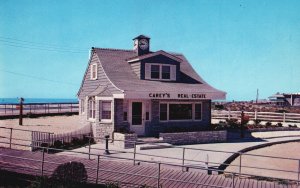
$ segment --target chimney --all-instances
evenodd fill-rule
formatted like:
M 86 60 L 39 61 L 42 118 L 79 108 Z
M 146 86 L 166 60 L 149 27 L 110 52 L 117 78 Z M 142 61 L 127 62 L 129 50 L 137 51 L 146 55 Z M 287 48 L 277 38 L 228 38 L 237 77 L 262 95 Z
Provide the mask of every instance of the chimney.
M 140 35 L 138 36 L 133 39 L 134 43 L 134 50 L 138 56 L 146 54 L 150 52 L 150 38 L 144 35 Z

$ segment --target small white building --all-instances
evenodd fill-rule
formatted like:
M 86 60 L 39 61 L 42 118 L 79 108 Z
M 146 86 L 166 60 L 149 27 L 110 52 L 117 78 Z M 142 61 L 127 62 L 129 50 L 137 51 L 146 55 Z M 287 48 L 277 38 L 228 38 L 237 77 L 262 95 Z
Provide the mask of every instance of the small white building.
M 211 125 L 211 100 L 221 99 L 225 99 L 226 93 L 214 88 L 204 81 L 195 71 L 184 56 L 179 53 L 172 53 L 161 50 L 154 52 L 150 50 L 150 37 L 141 35 L 133 39 L 134 46 L 134 50 L 96 48 L 92 48 L 91 56 L 78 93 L 78 97 L 80 104 L 80 113 L 81 121 L 86 124 L 92 124 L 94 136 L 101 137 L 107 134 L 112 135 L 113 132 L 122 132 L 131 131 L 143 136 L 156 136 L 167 129 L 177 128 L 204 129 Z

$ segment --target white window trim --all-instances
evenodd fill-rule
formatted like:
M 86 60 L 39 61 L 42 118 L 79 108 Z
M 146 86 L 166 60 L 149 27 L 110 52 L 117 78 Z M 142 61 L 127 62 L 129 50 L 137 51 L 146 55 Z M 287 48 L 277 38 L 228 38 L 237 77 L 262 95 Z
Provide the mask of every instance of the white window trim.
M 97 63 L 93 63 L 92 65 L 91 63 L 90 75 L 91 73 L 90 79 L 93 80 L 97 80 L 98 72 L 98 67 Z M 95 66 L 96 72 L 95 77 L 93 77 L 94 68 L 93 70 L 94 65 Z
M 203 117 L 203 103 L 201 102 L 160 102 L 159 105 L 159 121 L 162 122 L 181 122 L 194 121 L 198 122 L 202 121 Z M 176 120 L 170 120 L 169 117 L 169 104 L 192 104 L 192 119 Z M 167 120 L 160 120 L 160 104 L 167 104 Z M 201 104 L 201 119 L 195 119 L 195 104 Z
M 113 120 L 114 113 L 114 109 L 113 107 L 114 105 L 113 100 L 105 99 L 101 100 L 99 100 L 99 106 L 98 104 L 99 108 L 99 122 L 106 123 L 111 123 Z M 102 102 L 110 102 L 111 104 L 111 118 L 109 119 L 102 119 Z
M 91 97 L 89 100 L 88 98 L 88 105 L 87 103 L 88 108 L 87 106 L 88 114 L 87 112 L 88 121 L 95 122 L 96 121 L 97 103 L 95 98 L 92 99 Z M 90 117 L 90 101 L 94 101 L 95 102 L 94 109 L 92 104 L 92 111 L 96 110 L 95 111 L 95 116 L 94 117 Z
M 166 64 L 152 63 L 147 63 L 150 65 L 150 69 L 147 71 L 150 71 L 149 76 L 150 77 L 146 79 L 161 81 L 175 81 L 172 78 L 172 66 L 177 66 L 175 65 Z M 151 69 L 152 65 L 158 65 L 159 67 L 159 78 L 151 78 L 151 71 L 152 73 Z M 168 79 L 163 79 L 162 76 L 162 66 L 166 66 L 170 67 L 170 78 Z M 176 70 L 175 72 L 175 78 L 176 76 Z M 146 67 L 145 70 L 146 72 Z M 145 74 L 146 76 L 146 73 Z
M 85 106 L 85 104 L 86 100 L 84 99 L 80 99 L 80 111 L 81 115 L 84 115 L 86 111 Z

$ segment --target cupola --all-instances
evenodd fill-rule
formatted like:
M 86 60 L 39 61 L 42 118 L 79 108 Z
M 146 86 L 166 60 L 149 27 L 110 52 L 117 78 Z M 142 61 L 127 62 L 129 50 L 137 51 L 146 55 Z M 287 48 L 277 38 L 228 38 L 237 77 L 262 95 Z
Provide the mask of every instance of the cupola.
M 138 36 L 133 39 L 134 43 L 134 50 L 137 54 L 139 56 L 149 53 L 150 49 L 150 38 L 144 35 L 140 35 Z

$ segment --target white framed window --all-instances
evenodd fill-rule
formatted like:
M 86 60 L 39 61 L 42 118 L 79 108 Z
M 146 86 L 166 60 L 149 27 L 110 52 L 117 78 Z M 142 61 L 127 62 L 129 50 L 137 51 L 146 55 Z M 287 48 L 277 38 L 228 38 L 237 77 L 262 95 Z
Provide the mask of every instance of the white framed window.
M 202 119 L 202 103 L 198 102 L 162 102 L 159 107 L 160 109 L 160 121 L 201 121 Z
M 157 80 L 174 81 L 176 80 L 176 65 L 161 64 L 155 63 L 146 63 L 145 66 L 145 79 Z
M 82 115 L 85 111 L 85 101 L 86 100 L 82 99 L 80 101 L 80 109 Z
M 95 63 L 91 65 L 91 80 L 96 80 L 97 78 L 97 64 Z
M 158 65 L 151 65 L 151 79 L 160 79 L 160 66 Z
M 96 111 L 96 104 L 95 97 L 90 97 L 88 101 L 88 105 L 89 113 L 88 117 L 91 119 L 95 119 Z
M 101 115 L 101 120 L 111 120 L 111 103 L 112 105 L 111 101 L 103 101 L 99 104 L 101 104 L 101 111 L 100 109 Z

